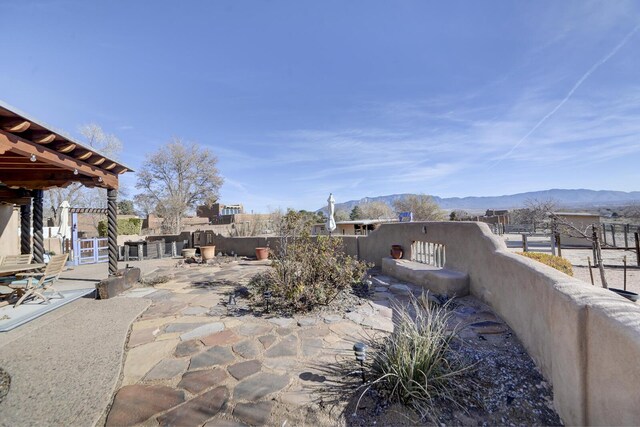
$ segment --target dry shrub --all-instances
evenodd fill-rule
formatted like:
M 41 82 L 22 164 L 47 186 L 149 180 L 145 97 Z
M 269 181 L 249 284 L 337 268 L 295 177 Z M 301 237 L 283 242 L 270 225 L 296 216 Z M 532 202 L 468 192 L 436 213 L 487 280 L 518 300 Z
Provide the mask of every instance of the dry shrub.
M 543 253 L 531 252 L 517 252 L 517 254 L 533 259 L 547 265 L 568 275 L 573 277 L 573 272 L 572 265 L 569 261 L 561 257 Z
M 329 304 L 341 291 L 361 282 L 368 267 L 366 263 L 358 260 L 344 253 L 342 239 L 325 236 L 319 236 L 312 238 L 306 234 L 290 239 L 283 239 L 281 245 L 272 255 L 272 269 L 253 278 L 249 285 L 253 293 L 258 298 L 262 298 L 264 291 L 270 291 L 272 295 L 271 306 L 293 311 L 302 311 L 309 310 L 316 306 Z

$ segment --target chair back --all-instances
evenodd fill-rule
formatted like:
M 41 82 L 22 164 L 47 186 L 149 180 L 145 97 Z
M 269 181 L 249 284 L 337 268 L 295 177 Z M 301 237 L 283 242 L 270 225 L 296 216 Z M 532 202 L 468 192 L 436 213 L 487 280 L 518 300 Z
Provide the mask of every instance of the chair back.
M 10 255 L 4 256 L 0 265 L 19 265 L 30 264 L 32 260 L 33 254 L 22 254 L 20 255 Z
M 56 280 L 63 270 L 65 266 L 68 256 L 68 254 L 62 254 L 60 255 L 55 255 L 50 257 L 50 261 L 46 266 L 44 270 L 43 275 L 41 278 L 41 282 L 47 282 Z

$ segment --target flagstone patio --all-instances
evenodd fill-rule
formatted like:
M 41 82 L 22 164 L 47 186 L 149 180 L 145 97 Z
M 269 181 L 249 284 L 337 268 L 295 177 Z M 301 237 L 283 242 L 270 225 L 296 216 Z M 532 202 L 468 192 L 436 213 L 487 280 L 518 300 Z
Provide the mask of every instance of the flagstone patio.
M 148 425 L 243 425 L 282 424 L 283 420 L 270 419 L 275 408 L 284 407 L 292 420 L 303 419 L 308 405 L 314 401 L 313 391 L 325 380 L 320 368 L 342 357 L 353 358 L 352 345 L 376 330 L 389 331 L 393 329 L 387 295 L 380 295 L 387 300 L 359 307 L 347 318 L 334 314 L 321 314 L 296 318 L 286 318 L 251 313 L 239 298 L 236 306 L 228 305 L 229 296 L 237 285 L 245 285 L 255 273 L 268 268 L 265 263 L 244 261 L 219 267 L 198 266 L 178 271 L 169 282 L 150 288 L 135 289 L 118 298 L 147 298 L 154 302 L 133 324 L 128 341 L 121 385 L 105 420 L 107 426 L 143 424 Z

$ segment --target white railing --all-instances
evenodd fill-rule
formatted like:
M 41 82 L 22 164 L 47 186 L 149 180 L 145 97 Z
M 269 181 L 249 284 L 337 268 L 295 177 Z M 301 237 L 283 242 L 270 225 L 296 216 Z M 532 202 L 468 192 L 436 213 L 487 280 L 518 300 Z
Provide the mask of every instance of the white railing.
M 411 260 L 440 268 L 444 267 L 446 260 L 446 253 L 444 245 L 425 241 L 416 241 L 412 243 L 411 252 Z

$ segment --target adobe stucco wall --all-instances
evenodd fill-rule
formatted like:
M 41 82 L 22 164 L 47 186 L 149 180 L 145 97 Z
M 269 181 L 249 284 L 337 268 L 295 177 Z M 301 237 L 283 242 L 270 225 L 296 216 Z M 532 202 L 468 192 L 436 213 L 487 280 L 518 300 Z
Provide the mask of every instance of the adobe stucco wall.
M 14 208 L 12 205 L 6 205 L 0 204 L 0 256 L 20 254 L 20 238 L 18 233 L 18 229 L 20 224 L 19 214 L 19 210 Z
M 446 268 L 469 273 L 471 293 L 491 305 L 515 332 L 544 375 L 554 386 L 554 405 L 565 423 L 572 425 L 636 425 L 640 419 L 640 307 L 607 290 L 590 286 L 535 261 L 507 252 L 504 242 L 492 234 L 486 224 L 470 222 L 385 224 L 365 238 L 359 240 L 361 257 L 379 265 L 393 244 L 401 244 L 405 250 L 404 258 L 410 259 L 410 249 L 412 241 L 423 240 L 446 245 Z
M 446 268 L 469 274 L 471 293 L 489 304 L 515 332 L 543 374 L 554 385 L 554 406 L 567 425 L 637 425 L 640 418 L 640 307 L 607 290 L 591 286 L 530 259 L 508 252 L 504 242 L 492 233 L 486 224 L 473 222 L 411 223 L 385 224 L 367 236 L 340 236 L 345 243 L 345 251 L 380 266 L 383 258 L 388 257 L 391 244 L 403 245 L 405 259 L 411 259 L 411 242 L 422 240 L 446 245 Z M 276 247 L 278 239 L 261 237 L 227 238 L 216 236 L 216 249 L 228 253 L 232 251 L 240 255 L 253 256 L 255 247 L 264 246 Z

